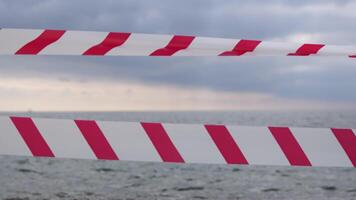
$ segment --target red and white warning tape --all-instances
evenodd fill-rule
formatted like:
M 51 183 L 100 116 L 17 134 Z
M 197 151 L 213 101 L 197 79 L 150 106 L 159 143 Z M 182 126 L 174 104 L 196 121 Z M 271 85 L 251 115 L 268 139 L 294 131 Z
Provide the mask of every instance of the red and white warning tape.
M 134 33 L 108 32 L 49 30 L 18 29 L 0 29 L 0 55 L 69 55 L 91 55 L 102 56 L 106 55 L 115 56 L 230 56 L 253 55 L 273 55 L 306 56 L 314 55 L 323 56 L 348 56 L 356 59 L 356 46 L 343 46 L 319 44 L 300 44 L 273 42 L 254 40 L 214 38 L 189 36 L 173 35 L 140 34 Z
M 356 131 L 349 129 L 290 128 L 286 127 L 255 127 L 212 125 L 173 124 L 128 122 L 100 122 L 84 120 L 34 119 L 26 117 L 0 117 L 0 154 L 68 158 L 145 161 L 188 163 L 213 163 L 267 165 L 318 166 L 331 166 L 356 167 Z M 0 29 L 0 55 L 64 55 L 159 56 L 221 56 L 266 55 L 309 56 L 311 55 L 356 57 L 356 47 L 348 46 L 335 46 L 320 44 L 298 44 L 215 38 L 171 35 L 161 35 L 109 32 L 98 32 L 51 30 L 10 29 Z
M 95 121 L 87 120 L 35 119 L 25 117 L 0 117 L 0 154 L 46 157 L 118 160 L 147 161 L 186 163 L 212 163 L 235 164 L 301 166 L 331 166 L 356 167 L 356 131 L 349 129 L 267 127 L 256 127 L 213 125 L 176 124 Z

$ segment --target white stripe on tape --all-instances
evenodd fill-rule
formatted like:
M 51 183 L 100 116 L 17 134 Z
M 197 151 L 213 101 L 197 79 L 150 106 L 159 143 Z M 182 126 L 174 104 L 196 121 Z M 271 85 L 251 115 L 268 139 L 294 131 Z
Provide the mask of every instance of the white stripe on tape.
M 56 42 L 48 46 L 42 50 L 39 54 L 44 55 L 81 55 L 87 50 L 91 47 L 100 43 L 107 35 L 107 33 L 101 32 L 93 32 L 71 31 L 66 31 L 64 35 Z
M 107 55 L 118 56 L 136 56 L 134 55 L 141 56 L 147 56 L 151 54 L 153 52 L 158 49 L 166 46 L 169 42 L 173 36 L 167 35 L 160 35 L 140 34 L 134 33 L 130 35 L 130 36 L 124 44 L 118 47 L 113 48 L 113 49 L 106 54 Z
M 215 56 L 227 50 L 233 49 L 237 41 L 232 39 L 212 38 L 202 37 L 198 37 L 193 40 L 193 41 L 189 47 L 189 48 L 182 50 L 177 52 L 174 56 L 198 56 L 202 55 L 209 56 Z
M 29 30 L 23 29 L 1 29 L 0 32 L 0 55 L 12 55 L 16 53 L 20 48 L 29 42 L 33 40 L 41 34 L 42 30 L 35 30 L 27 29 Z
M 225 162 L 214 143 L 209 136 L 207 132 L 204 128 L 205 127 L 200 125 L 164 124 L 164 128 L 165 128 L 168 134 L 186 162 L 197 163 L 225 163 Z
M 0 117 L 0 128 L 1 126 L 0 133 L 0 152 L 1 154 L 10 155 L 23 155 L 28 156 L 32 155 L 24 141 L 21 137 L 9 118 L 5 117 Z
M 291 43 L 274 42 L 264 41 L 266 42 L 261 42 L 261 44 L 257 46 L 257 48 L 250 54 L 255 55 L 287 55 L 292 52 L 294 52 L 303 44 Z
M 69 120 L 45 119 L 34 119 L 34 122 L 44 138 L 50 147 L 56 157 L 71 158 L 78 158 L 78 157 L 86 159 L 95 159 L 95 155 L 93 153 L 90 149 L 74 122 Z
M 124 160 L 141 161 L 162 161 L 156 152 L 154 147 L 146 134 L 139 123 L 125 122 L 99 122 L 98 124 L 120 159 Z
M 344 151 L 333 135 L 329 129 L 324 129 L 316 128 L 312 129 L 304 128 L 291 128 L 291 129 L 305 153 L 306 153 L 313 166 L 333 166 L 337 165 L 348 166 L 352 166 L 352 164 L 348 158 Z
M 267 128 L 263 127 L 255 127 L 233 126 L 228 126 L 228 129 L 239 146 L 244 154 L 247 160 L 250 164 L 261 165 L 289 165 L 289 164 L 283 153 Z

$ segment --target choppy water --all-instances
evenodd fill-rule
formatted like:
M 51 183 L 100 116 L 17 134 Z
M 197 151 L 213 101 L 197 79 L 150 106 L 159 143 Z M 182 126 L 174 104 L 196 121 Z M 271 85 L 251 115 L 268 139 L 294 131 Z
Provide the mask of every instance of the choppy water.
M 190 164 L 181 165 L 171 164 L 115 161 L 94 161 L 82 160 L 33 158 L 6 156 L 0 156 L 0 199 L 32 199 L 356 199 L 356 170 L 351 168 L 323 168 L 240 166 Z M 76 118 L 106 120 L 139 121 L 157 121 L 177 123 L 220 123 L 246 125 L 276 125 L 314 127 L 343 127 L 356 128 L 356 112 L 350 112 L 109 112 L 95 113 L 10 113 L 13 115 L 59 118 Z M 2 115 L 8 115 L 9 113 L 2 113 Z

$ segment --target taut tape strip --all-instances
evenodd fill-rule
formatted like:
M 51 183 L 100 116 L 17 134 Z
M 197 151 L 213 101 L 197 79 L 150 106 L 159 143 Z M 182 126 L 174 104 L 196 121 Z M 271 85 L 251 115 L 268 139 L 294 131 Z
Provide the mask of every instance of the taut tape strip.
M 17 29 L 0 29 L 0 55 L 60 55 L 115 56 L 220 56 L 269 55 L 292 56 L 347 56 L 351 58 L 356 58 L 356 46 L 327 45 L 323 44 L 289 43 L 270 42 L 257 40 L 236 39 L 214 38 L 176 35 L 142 34 L 136 33 L 106 32 L 51 30 Z
M 352 129 L 328 128 L 299 128 L 277 127 L 253 127 L 228 125 L 151 123 L 145 122 L 119 122 L 84 120 L 44 119 L 24 117 L 10 117 L 2 116 L 0 120 L 0 154 L 42 157 L 114 160 L 191 163 L 261 165 L 301 166 L 317 166 L 356 167 L 356 134 Z

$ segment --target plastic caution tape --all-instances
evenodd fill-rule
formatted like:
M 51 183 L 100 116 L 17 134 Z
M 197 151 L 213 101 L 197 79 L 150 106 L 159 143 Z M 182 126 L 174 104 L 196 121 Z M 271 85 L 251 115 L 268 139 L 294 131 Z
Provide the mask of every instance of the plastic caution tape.
M 0 117 L 0 154 L 42 157 L 74 158 L 85 159 L 145 161 L 184 163 L 208 163 L 258 165 L 305 166 L 329 166 L 356 167 L 356 130 L 335 128 L 299 128 L 277 127 L 256 127 L 225 125 L 210 125 L 131 122 L 120 122 L 81 120 L 43 119 L 24 117 Z
M 110 56 L 230 56 L 253 55 L 272 55 L 305 56 L 315 55 L 320 56 L 348 56 L 354 58 L 356 57 L 356 46 L 327 45 L 323 44 L 284 43 L 255 40 L 214 38 L 176 35 L 143 34 L 135 33 L 109 32 L 74 31 L 56 30 L 12 29 L 0 29 L 0 55 L 69 55 Z

